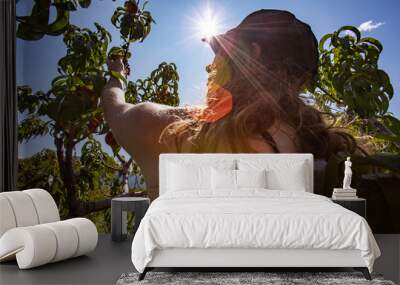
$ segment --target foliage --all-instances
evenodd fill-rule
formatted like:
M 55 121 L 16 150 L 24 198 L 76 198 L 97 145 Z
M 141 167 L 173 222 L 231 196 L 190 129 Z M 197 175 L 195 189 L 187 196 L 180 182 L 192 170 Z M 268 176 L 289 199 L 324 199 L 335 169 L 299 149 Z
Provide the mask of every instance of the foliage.
M 130 0 L 125 2 L 124 7 L 118 7 L 111 18 L 112 23 L 120 32 L 121 37 L 126 43 L 130 43 L 138 41 L 143 42 L 151 31 L 151 24 L 155 22 L 152 17 L 150 12 L 145 10 L 145 7 L 148 2 L 145 2 L 139 11 L 136 1 Z
M 17 189 L 23 189 L 40 188 L 48 190 L 49 192 L 55 200 L 60 212 L 61 217 L 65 218 L 68 214 L 68 206 L 66 202 L 66 195 L 65 195 L 63 182 L 60 176 L 60 171 L 57 162 L 57 157 L 54 151 L 48 149 L 44 149 L 29 158 L 19 159 L 18 164 L 18 170 Z
M 379 41 L 370 37 L 366 38 L 362 38 L 358 29 L 350 26 L 344 26 L 334 33 L 325 35 L 321 40 L 319 44 L 320 56 L 320 78 L 318 87 L 326 92 L 326 103 L 333 102 L 342 106 L 346 106 L 346 111 L 353 112 L 365 119 L 377 114 L 382 115 L 386 113 L 389 105 L 389 101 L 393 96 L 393 88 L 386 72 L 378 68 L 378 62 L 379 56 L 383 48 Z M 325 48 L 325 43 L 329 40 L 330 42 L 329 48 Z
M 371 136 L 379 142 L 377 151 L 387 151 L 399 153 L 400 131 L 400 120 L 388 112 L 389 103 L 394 94 L 393 88 L 389 77 L 385 71 L 379 68 L 378 61 L 383 48 L 382 44 L 377 39 L 370 37 L 361 37 L 361 33 L 355 26 L 344 26 L 334 32 L 327 34 L 320 39 L 319 46 L 320 57 L 319 76 L 307 89 L 312 96 L 317 106 L 325 112 L 336 118 L 335 127 L 343 127 L 361 136 L 366 135 Z
M 144 2 L 141 9 L 139 9 L 136 0 L 129 0 L 124 3 L 124 7 L 118 7 L 111 18 L 112 23 L 120 32 L 120 36 L 124 44 L 122 44 L 121 48 L 112 48 L 109 55 L 111 58 L 122 57 L 128 71 L 126 75 L 130 75 L 130 67 L 128 61 L 130 54 L 129 50 L 130 48 L 130 44 L 137 41 L 142 42 L 145 40 L 151 31 L 152 23 L 156 23 L 152 17 L 150 12 L 145 10 L 145 7 L 149 1 Z
M 46 92 L 41 91 L 33 92 L 29 86 L 18 86 L 19 112 L 23 113 L 23 119 L 19 126 L 19 142 L 28 141 L 34 137 L 48 134 L 53 136 L 60 179 L 65 190 L 66 202 L 71 216 L 82 215 L 95 211 L 100 211 L 109 207 L 110 197 L 121 194 L 123 187 L 127 195 L 127 181 L 130 174 L 140 175 L 139 169 L 132 158 L 126 158 L 119 153 L 121 149 L 104 119 L 103 112 L 100 106 L 100 95 L 109 77 L 116 77 L 125 81 L 127 86 L 126 101 L 133 103 L 148 101 L 175 106 L 179 104 L 178 89 L 179 77 L 175 65 L 163 62 L 147 79 L 134 82 L 127 80 L 117 73 L 107 71 L 105 65 L 108 58 L 123 57 L 126 62 L 130 58 L 129 43 L 142 42 L 148 35 L 154 22 L 149 11 L 144 11 L 145 3 L 141 9 L 131 10 L 137 6 L 136 1 L 126 1 L 124 7 L 118 7 L 111 20 L 120 31 L 123 46 L 110 47 L 111 34 L 98 23 L 94 23 L 95 29 L 81 28 L 68 23 L 62 30 L 63 41 L 66 47 L 66 55 L 59 59 L 57 68 L 59 75 L 52 80 L 50 89 Z M 62 11 L 72 11 L 79 5 L 87 7 L 91 1 L 66 1 L 60 6 L 58 1 L 54 1 Z M 100 136 L 105 136 L 105 141 L 112 148 L 114 158 L 109 156 L 97 139 Z M 35 30 L 40 23 L 41 33 L 48 33 L 44 20 L 36 25 L 26 21 L 26 25 Z M 81 156 L 79 162 L 74 154 L 79 146 Z M 46 4 L 37 2 L 35 10 Z M 33 13 L 29 19 L 33 21 L 37 15 Z M 102 195 L 93 195 L 97 190 Z M 96 197 L 95 201 L 87 199 Z
M 68 218 L 68 207 L 62 179 L 61 180 L 59 168 L 57 166 L 57 157 L 55 152 L 49 149 L 45 149 L 30 157 L 18 160 L 18 189 L 25 189 L 38 188 L 47 189 L 55 200 L 60 212 L 61 219 Z M 105 197 L 111 197 L 120 194 L 119 189 L 114 187 L 115 181 L 118 177 L 106 167 L 99 167 L 95 169 L 82 163 L 82 157 L 79 163 L 77 160 L 74 167 L 76 171 L 80 171 L 80 178 L 86 182 L 80 184 L 86 184 L 88 179 L 97 184 L 88 188 L 81 185 L 81 189 L 86 189 L 81 194 L 81 198 L 88 201 L 101 199 Z M 111 213 L 109 208 L 98 212 L 88 214 L 86 217 L 95 223 L 99 233 L 109 233 L 111 229 L 110 226 Z M 131 232 L 133 228 L 132 222 L 134 217 L 131 213 L 128 218 L 128 230 Z M 112 163 L 114 167 L 118 166 L 111 157 L 106 154 L 104 160 Z M 89 179 L 85 176 L 87 172 L 91 176 Z M 83 175 L 82 171 L 86 172 Z
M 93 138 L 89 138 L 82 148 L 81 152 L 79 174 L 79 181 L 78 183 L 81 195 L 83 195 L 89 192 L 104 188 L 108 189 L 109 193 L 103 196 L 111 197 L 122 193 L 120 186 L 121 186 L 120 177 L 119 173 L 122 171 L 121 165 L 115 161 L 115 159 L 102 150 L 101 144 Z
M 78 7 L 85 8 L 89 7 L 91 0 L 39 0 L 35 0 L 30 15 L 24 16 L 17 16 L 16 18 L 19 23 L 17 29 L 17 37 L 25 40 L 29 40 L 33 41 L 42 39 L 44 35 L 59 36 L 68 28 L 70 12 L 77 10 Z M 50 10 L 53 6 L 56 10 L 57 15 L 53 22 L 49 23 L 50 19 Z
M 150 76 L 144 80 L 139 79 L 135 83 L 130 81 L 127 86 L 126 91 L 126 101 L 133 104 L 149 101 L 175 106 L 179 105 L 178 88 L 178 83 L 179 77 L 175 63 L 168 64 L 164 62 L 159 65 L 157 69 L 151 72 Z
M 394 91 L 389 77 L 385 71 L 379 68 L 378 61 L 384 46 L 377 40 L 371 37 L 362 37 L 360 32 L 356 27 L 345 26 L 322 37 L 319 43 L 320 61 L 318 77 L 306 90 L 320 110 L 328 114 L 329 118 L 334 118 L 331 126 L 345 130 L 356 137 L 363 150 L 362 155 L 358 153 L 351 154 L 339 153 L 331 156 L 328 161 L 325 178 L 323 194 L 330 196 L 333 188 L 341 185 L 343 163 L 347 156 L 351 155 L 355 173 L 355 179 L 359 179 L 365 173 L 389 172 L 400 175 L 400 120 L 388 112 L 389 104 L 394 95 Z

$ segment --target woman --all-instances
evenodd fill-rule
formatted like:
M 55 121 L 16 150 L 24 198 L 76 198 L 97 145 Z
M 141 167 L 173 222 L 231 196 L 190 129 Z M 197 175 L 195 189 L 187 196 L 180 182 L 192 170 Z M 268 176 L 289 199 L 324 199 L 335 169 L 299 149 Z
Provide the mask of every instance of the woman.
M 324 122 L 319 111 L 305 103 L 300 95 L 305 86 L 317 75 L 318 65 L 318 56 L 317 41 L 309 26 L 287 11 L 271 10 L 260 10 L 249 15 L 235 28 L 226 33 L 207 40 L 215 54 L 215 59 L 207 69 L 210 75 L 208 84 L 207 103 L 206 107 L 181 107 L 175 108 L 153 103 L 145 103 L 134 105 L 125 103 L 124 93 L 118 80 L 111 78 L 103 90 L 102 99 L 106 118 L 119 144 L 131 154 L 143 172 L 151 199 L 158 197 L 158 155 L 164 152 L 226 152 L 293 153 L 313 153 L 316 158 L 327 158 L 333 153 L 340 151 L 354 151 L 355 143 L 351 136 L 328 128 Z M 124 66 L 121 59 L 109 62 L 109 69 L 125 74 Z

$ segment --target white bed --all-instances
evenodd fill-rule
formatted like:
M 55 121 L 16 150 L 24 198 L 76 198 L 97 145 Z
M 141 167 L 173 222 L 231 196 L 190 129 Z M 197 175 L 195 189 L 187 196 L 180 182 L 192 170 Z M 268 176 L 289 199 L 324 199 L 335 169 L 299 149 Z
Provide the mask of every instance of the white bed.
M 140 279 L 144 278 L 146 271 L 156 267 L 248 267 L 354 267 L 362 270 L 366 278 L 370 278 L 374 261 L 381 254 L 366 220 L 358 215 L 332 202 L 328 198 L 313 194 L 313 157 L 309 154 L 161 154 L 159 164 L 160 182 L 160 197 L 153 202 L 142 221 L 134 238 L 132 246 L 132 261 L 135 267 L 141 274 Z

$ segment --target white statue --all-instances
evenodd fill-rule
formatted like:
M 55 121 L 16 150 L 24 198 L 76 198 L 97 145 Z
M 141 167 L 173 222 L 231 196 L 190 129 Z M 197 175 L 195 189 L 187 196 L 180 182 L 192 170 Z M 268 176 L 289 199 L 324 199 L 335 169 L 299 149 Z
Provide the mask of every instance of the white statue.
M 351 165 L 352 167 L 352 162 L 350 161 L 350 157 L 347 157 L 347 159 L 345 162 L 344 180 L 343 181 L 343 189 L 352 189 L 351 186 L 352 172 Z

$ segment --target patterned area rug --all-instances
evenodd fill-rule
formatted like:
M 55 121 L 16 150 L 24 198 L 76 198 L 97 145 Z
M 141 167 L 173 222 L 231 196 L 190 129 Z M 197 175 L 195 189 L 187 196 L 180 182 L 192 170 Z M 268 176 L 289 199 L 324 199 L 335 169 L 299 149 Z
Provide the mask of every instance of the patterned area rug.
M 392 281 L 384 280 L 382 276 L 378 275 L 372 275 L 373 281 L 366 280 L 361 273 L 357 272 L 148 272 L 144 280 L 138 281 L 139 273 L 134 273 L 122 274 L 116 285 L 134 285 L 138 284 L 143 285 L 150 284 L 165 285 L 163 284 L 178 285 L 194 284 L 233 285 L 259 284 L 276 285 L 318 284 L 331 285 L 345 285 L 362 284 L 396 285 Z

